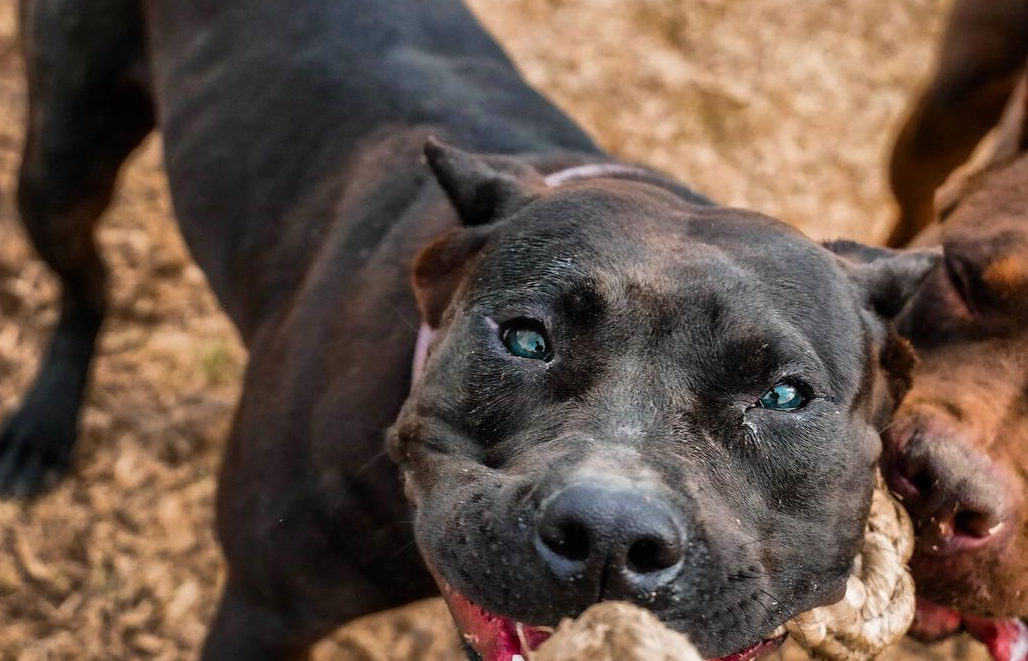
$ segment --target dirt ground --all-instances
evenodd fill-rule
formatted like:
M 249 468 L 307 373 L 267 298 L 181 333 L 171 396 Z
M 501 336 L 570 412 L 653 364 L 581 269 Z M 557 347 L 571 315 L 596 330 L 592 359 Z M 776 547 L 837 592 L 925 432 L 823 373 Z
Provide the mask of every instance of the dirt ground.
M 723 203 L 749 206 L 779 216 L 819 238 L 843 236 L 875 241 L 886 234 L 891 213 L 882 177 L 887 148 L 910 95 L 929 70 L 946 0 L 480 0 L 472 5 L 533 81 L 617 154 L 664 168 Z M 216 305 L 199 270 L 190 262 L 173 222 L 161 168 L 159 139 L 153 138 L 125 171 L 118 196 L 99 233 L 112 273 L 113 314 L 107 324 L 82 425 L 74 474 L 52 494 L 30 504 L 0 503 L 0 661 L 41 661 L 129 659 L 194 659 L 217 593 L 222 567 L 211 529 L 213 481 L 245 358 L 237 336 Z M 28 247 L 16 221 L 13 198 L 26 104 L 15 35 L 15 0 L 0 0 L 0 413 L 11 413 L 31 380 L 56 313 L 54 280 Z M 318 649 L 317 659 L 454 661 L 456 655 L 451 625 L 439 602 L 430 601 L 352 625 Z M 947 649 L 924 654 L 929 658 L 949 658 Z M 910 658 L 908 649 L 892 656 Z

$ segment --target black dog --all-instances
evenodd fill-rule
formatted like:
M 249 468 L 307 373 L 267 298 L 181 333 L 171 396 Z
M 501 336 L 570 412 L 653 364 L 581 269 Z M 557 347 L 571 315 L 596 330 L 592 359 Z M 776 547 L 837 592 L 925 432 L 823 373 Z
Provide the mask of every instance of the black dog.
M 91 235 L 123 159 L 159 119 L 175 209 L 190 248 L 246 342 L 252 356 L 219 487 L 219 530 L 229 566 L 226 590 L 203 654 L 206 659 L 302 659 L 310 645 L 347 619 L 434 593 L 441 585 L 471 647 L 488 661 L 509 661 L 546 635 L 543 627 L 605 598 L 635 601 L 690 635 L 706 654 L 750 658 L 774 646 L 765 640 L 790 615 L 839 598 L 861 537 L 879 451 L 878 429 L 896 401 L 908 363 L 885 323 L 933 264 L 935 255 L 877 253 L 869 264 L 850 264 L 770 217 L 713 205 L 655 171 L 617 163 L 520 79 L 509 61 L 456 0 L 306 0 L 302 2 L 166 0 L 22 0 L 32 111 L 19 195 L 23 219 L 40 253 L 62 278 L 62 318 L 38 382 L 0 440 L 0 483 L 8 492 L 31 493 L 66 465 L 94 341 L 104 313 L 103 269 Z M 489 155 L 475 156 L 427 139 L 433 135 Z M 388 428 L 388 446 L 400 469 L 378 460 Z M 413 366 L 417 310 L 426 328 Z

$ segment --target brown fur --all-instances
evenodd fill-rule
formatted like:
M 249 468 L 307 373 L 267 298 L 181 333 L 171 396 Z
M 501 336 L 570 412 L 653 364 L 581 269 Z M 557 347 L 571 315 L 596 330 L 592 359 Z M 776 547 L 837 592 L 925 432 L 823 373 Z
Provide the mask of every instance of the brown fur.
M 913 375 L 913 386 L 886 435 L 886 454 L 892 486 L 905 498 L 920 533 L 912 565 L 922 596 L 962 611 L 995 617 L 1028 616 L 1028 408 L 1028 156 L 1023 135 L 1004 135 L 999 142 L 1021 146 L 1021 151 L 994 163 L 972 178 L 941 224 L 929 227 L 913 244 L 942 244 L 945 258 L 901 317 L 899 329 L 912 340 L 920 359 Z M 943 47 L 940 68 L 898 139 L 892 162 L 893 184 L 902 212 L 892 240 L 902 243 L 934 217 L 930 196 L 990 128 L 994 128 L 1018 78 L 1023 75 L 1028 44 L 1028 3 L 958 1 Z M 1006 131 L 1023 132 L 1023 121 L 1004 123 Z
M 988 2 L 957 0 L 943 43 L 936 72 L 898 136 L 890 166 L 890 183 L 900 207 L 899 217 L 887 244 L 896 248 L 906 244 L 936 219 L 934 200 L 935 193 L 953 171 L 967 160 L 978 143 L 998 122 L 1024 72 L 1025 59 L 1028 54 L 1028 4 L 1022 0 L 995 0 Z

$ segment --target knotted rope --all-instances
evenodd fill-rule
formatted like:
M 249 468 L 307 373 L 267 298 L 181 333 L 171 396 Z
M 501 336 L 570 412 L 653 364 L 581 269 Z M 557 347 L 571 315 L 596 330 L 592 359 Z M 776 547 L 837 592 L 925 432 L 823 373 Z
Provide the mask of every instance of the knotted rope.
M 906 566 L 913 550 L 913 530 L 905 509 L 891 497 L 879 474 L 864 535 L 864 542 L 848 581 L 845 597 L 837 603 L 803 613 L 784 625 L 789 634 L 816 659 L 835 661 L 867 661 L 904 636 L 914 617 L 914 584 Z M 527 654 L 528 661 L 702 661 L 702 657 L 685 637 L 664 627 L 651 612 L 629 604 L 608 602 L 595 605 L 575 620 L 565 620 L 551 637 L 536 650 Z
M 786 627 L 792 637 L 817 658 L 839 661 L 859 661 L 873 658 L 904 635 L 912 623 L 915 609 L 915 591 L 913 579 L 906 567 L 914 548 L 913 528 L 906 511 L 890 494 L 879 474 L 873 497 L 862 548 L 847 583 L 846 595 L 840 602 L 803 613 L 787 623 Z

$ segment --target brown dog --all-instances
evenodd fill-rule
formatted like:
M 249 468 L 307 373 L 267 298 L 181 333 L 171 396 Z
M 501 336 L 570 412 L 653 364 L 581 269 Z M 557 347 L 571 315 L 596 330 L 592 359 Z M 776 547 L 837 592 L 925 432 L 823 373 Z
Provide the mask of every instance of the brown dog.
M 915 245 L 942 244 L 946 256 L 899 319 L 899 328 L 913 343 L 922 361 L 914 371 L 913 386 L 886 437 L 886 458 L 891 486 L 906 503 L 918 529 L 918 543 L 912 566 L 922 599 L 913 634 L 931 641 L 964 629 L 986 643 L 995 658 L 1010 661 L 1028 659 L 1028 631 L 1022 619 L 1028 616 L 1028 159 L 1022 98 L 1012 101 L 1028 55 L 1028 1 L 957 2 L 941 53 L 939 71 L 900 134 L 893 157 L 890 175 L 902 215 L 890 241 L 901 245 L 938 215 L 942 222 L 927 228 L 914 241 Z M 932 199 L 938 187 L 962 163 L 1012 102 L 1021 105 L 1010 112 L 1003 142 L 1016 145 L 1011 154 L 995 161 L 969 180 L 951 207 L 937 214 Z

